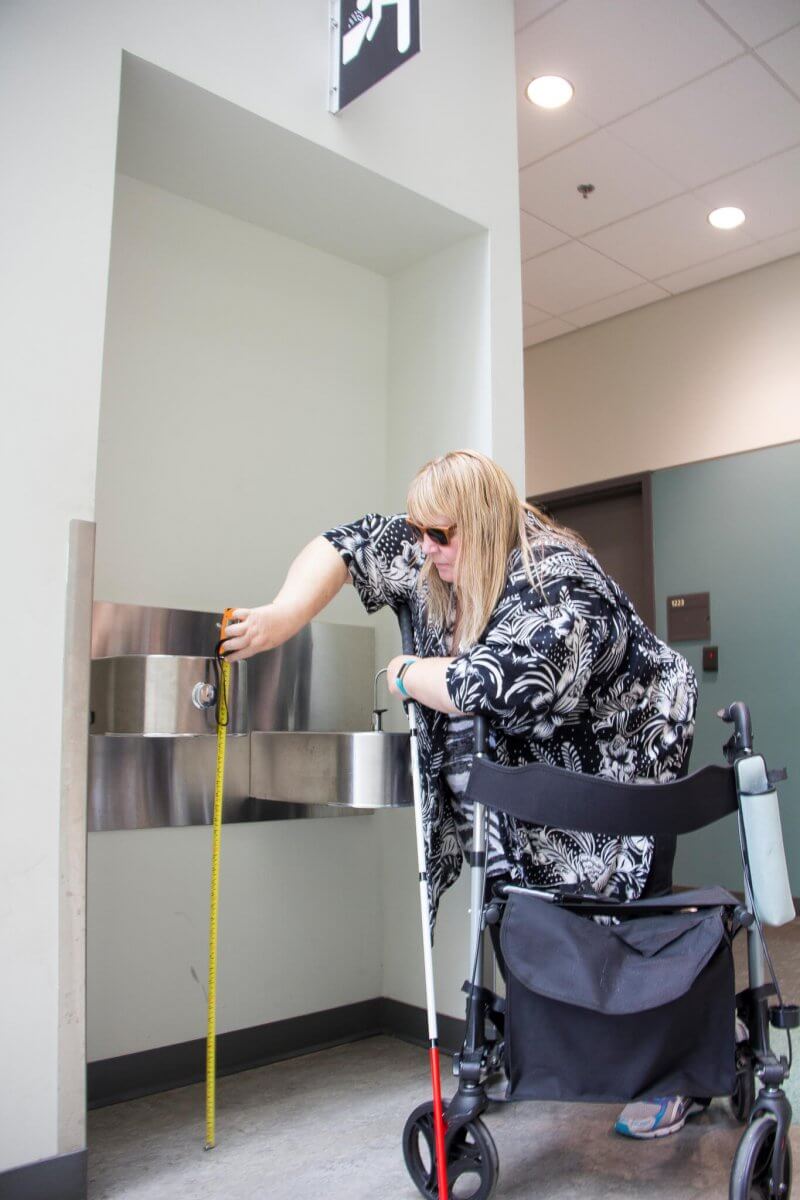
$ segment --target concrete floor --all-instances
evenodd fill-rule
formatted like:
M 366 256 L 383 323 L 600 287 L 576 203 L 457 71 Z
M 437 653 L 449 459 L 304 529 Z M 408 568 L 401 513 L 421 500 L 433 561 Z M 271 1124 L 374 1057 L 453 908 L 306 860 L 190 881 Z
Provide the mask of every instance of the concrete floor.
M 229 1200 L 357 1200 L 376 1197 L 411 1200 L 418 1195 L 406 1173 L 399 1144 L 406 1116 L 427 1094 L 427 1060 L 425 1051 L 382 1036 L 222 1079 L 218 1087 L 217 1147 L 204 1152 L 204 1088 L 199 1085 L 95 1111 L 90 1114 L 89 1200 Z M 678 1135 L 652 1142 L 633 1142 L 614 1135 L 611 1127 L 619 1106 L 542 1103 L 492 1106 L 485 1119 L 498 1148 L 500 1166 L 497 1200 L 566 1200 L 614 1197 L 659 1200 L 726 1200 L 731 1160 L 741 1131 L 720 1100 L 705 1113 L 691 1120 Z M 794 1153 L 800 1156 L 800 1129 L 792 1127 Z
M 408 1112 L 428 1096 L 426 1052 L 387 1037 L 378 1037 L 224 1078 L 218 1084 L 217 1147 L 204 1152 L 204 1087 L 197 1085 L 89 1113 L 89 1200 L 339 1200 L 411 1200 L 418 1195 L 405 1170 L 399 1141 Z M 542 1103 L 492 1106 L 485 1119 L 497 1146 L 501 1166 L 496 1200 L 605 1200 L 608 1195 L 630 1200 L 726 1200 L 731 1161 L 741 1132 L 722 1100 L 715 1100 L 709 1111 L 691 1120 L 678 1135 L 650 1142 L 633 1142 L 614 1135 L 611 1126 L 620 1106 Z M 770 944 L 787 1001 L 800 997 L 800 930 L 797 923 L 770 933 Z M 800 1116 L 800 1089 L 796 1080 L 789 1089 L 796 1117 Z M 800 1129 L 791 1132 L 796 1161 L 800 1153 Z M 744 938 L 737 947 L 737 966 L 740 970 Z M 784 1038 L 775 1036 L 775 1050 L 783 1052 Z M 444 1079 L 447 1094 L 453 1081 Z

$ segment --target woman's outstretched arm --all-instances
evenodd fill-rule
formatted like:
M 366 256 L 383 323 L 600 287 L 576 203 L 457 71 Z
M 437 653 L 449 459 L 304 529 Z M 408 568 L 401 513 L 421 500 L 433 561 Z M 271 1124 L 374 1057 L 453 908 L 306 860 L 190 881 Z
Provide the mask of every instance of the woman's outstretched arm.
M 225 632 L 224 653 L 227 660 L 236 661 L 281 645 L 292 637 L 324 609 L 350 578 L 348 568 L 339 553 L 324 536 L 319 536 L 310 542 L 293 561 L 281 589 L 270 604 L 254 608 L 237 608 Z

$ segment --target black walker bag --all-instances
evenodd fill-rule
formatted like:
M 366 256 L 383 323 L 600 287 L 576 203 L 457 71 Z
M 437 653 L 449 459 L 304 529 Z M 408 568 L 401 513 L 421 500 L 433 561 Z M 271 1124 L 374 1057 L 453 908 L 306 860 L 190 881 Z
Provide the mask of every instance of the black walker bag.
M 505 1048 L 510 1098 L 582 1101 L 626 1101 L 680 1094 L 700 1098 L 731 1094 L 735 1083 L 735 989 L 731 941 L 721 906 L 634 917 L 609 926 L 524 892 L 511 893 L 502 920 L 500 943 L 507 970 Z

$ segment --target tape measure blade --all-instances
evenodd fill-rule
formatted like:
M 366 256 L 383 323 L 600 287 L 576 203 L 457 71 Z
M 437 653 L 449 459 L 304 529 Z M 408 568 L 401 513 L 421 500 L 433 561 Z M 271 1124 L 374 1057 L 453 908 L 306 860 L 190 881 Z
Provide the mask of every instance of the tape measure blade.
M 206 1062 L 206 1133 L 205 1148 L 210 1149 L 215 1146 L 216 1072 L 216 998 L 218 933 L 219 870 L 228 709 L 228 701 L 231 664 L 223 660 L 221 672 L 213 816 L 209 935 L 208 1000 Z

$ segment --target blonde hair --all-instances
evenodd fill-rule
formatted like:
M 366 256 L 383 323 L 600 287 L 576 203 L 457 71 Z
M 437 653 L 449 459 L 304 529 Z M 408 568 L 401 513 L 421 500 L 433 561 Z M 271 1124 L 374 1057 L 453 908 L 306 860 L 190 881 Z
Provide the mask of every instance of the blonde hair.
M 543 512 L 521 499 L 507 473 L 488 457 L 475 450 L 455 450 L 426 463 L 411 482 L 407 499 L 408 519 L 420 526 L 433 526 L 444 517 L 457 528 L 460 540 L 455 588 L 443 581 L 429 560 L 420 572 L 419 585 L 426 593 L 430 621 L 444 629 L 451 618 L 455 591 L 459 602 L 458 639 L 461 648 L 477 643 L 506 585 L 510 555 L 519 549 L 522 565 L 532 585 L 541 587 L 536 576 L 535 543 L 555 538 L 575 548 L 585 545 L 579 535 L 557 524 Z

